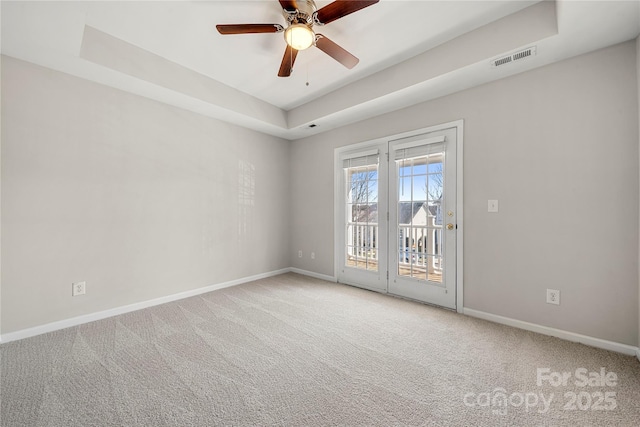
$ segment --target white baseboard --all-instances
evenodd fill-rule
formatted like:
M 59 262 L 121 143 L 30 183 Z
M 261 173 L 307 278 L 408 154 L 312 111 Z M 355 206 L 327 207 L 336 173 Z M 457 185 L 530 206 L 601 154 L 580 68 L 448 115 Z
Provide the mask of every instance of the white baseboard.
M 553 328 L 497 315 L 476 310 L 464 307 L 463 314 L 474 317 L 522 329 L 579 343 L 628 355 L 636 355 L 640 361 L 640 350 L 638 347 L 610 341 Z
M 1 335 L 0 342 L 4 343 L 18 340 L 107 318 L 158 305 L 179 300 L 225 288 L 290 272 L 299 274 L 335 283 L 337 279 L 331 276 L 296 268 L 286 268 L 208 286 L 167 296 L 76 317 Z M 574 333 L 505 317 L 464 307 L 463 314 L 514 327 L 589 345 L 595 347 L 635 356 L 640 360 L 640 348 L 632 346 Z
M 295 273 L 327 281 L 332 282 L 337 282 L 337 279 L 335 277 L 318 273 L 310 271 L 300 269 L 296 268 L 290 268 L 289 271 Z
M 286 268 L 278 270 L 264 273 L 208 286 L 153 299 L 85 315 L 75 317 L 42 325 L 5 334 L 0 337 L 0 342 L 5 343 L 31 337 L 42 334 L 103 319 L 158 305 L 183 299 L 217 290 L 253 281 L 278 275 L 290 272 L 291 268 Z

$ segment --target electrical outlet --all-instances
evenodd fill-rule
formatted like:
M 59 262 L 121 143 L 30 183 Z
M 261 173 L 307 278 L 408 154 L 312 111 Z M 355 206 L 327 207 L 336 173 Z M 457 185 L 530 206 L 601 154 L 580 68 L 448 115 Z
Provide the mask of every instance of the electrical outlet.
M 311 259 L 315 259 L 315 252 L 311 252 Z
M 303 255 L 302 250 L 299 250 L 298 253 L 298 257 L 301 258 L 302 258 Z
M 83 282 L 77 282 L 72 284 L 72 296 L 76 296 L 83 295 L 86 293 L 86 282 L 82 281 Z
M 560 305 L 560 292 L 559 290 L 547 289 L 547 293 L 546 302 L 550 304 Z

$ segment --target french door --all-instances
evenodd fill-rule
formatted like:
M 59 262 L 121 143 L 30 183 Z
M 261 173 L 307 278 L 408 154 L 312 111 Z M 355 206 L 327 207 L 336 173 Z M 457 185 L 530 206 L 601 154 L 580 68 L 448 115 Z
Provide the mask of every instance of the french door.
M 337 168 L 339 176 L 335 181 L 340 183 L 335 193 L 340 195 L 338 207 L 339 215 L 339 227 L 336 241 L 340 241 L 337 253 L 339 252 L 339 269 L 338 278 L 340 282 L 378 291 L 387 292 L 388 258 L 387 254 L 388 238 L 388 223 L 387 219 L 388 205 L 388 165 L 386 161 L 389 144 L 379 142 L 362 148 L 340 153 Z
M 452 126 L 397 138 L 378 141 L 352 148 L 340 149 L 337 153 L 336 201 L 338 205 L 336 223 L 336 260 L 338 281 L 344 283 L 401 296 L 449 308 L 456 309 L 457 207 L 457 142 L 458 127 Z

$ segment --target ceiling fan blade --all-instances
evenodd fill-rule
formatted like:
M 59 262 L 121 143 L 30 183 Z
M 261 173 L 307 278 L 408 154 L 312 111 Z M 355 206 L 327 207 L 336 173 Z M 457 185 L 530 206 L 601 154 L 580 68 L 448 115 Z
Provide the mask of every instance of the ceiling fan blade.
M 296 0 L 278 0 L 281 5 L 283 9 L 290 11 L 294 11 L 298 9 L 298 8 Z
M 319 22 L 323 24 L 327 24 L 335 20 L 379 2 L 379 0 L 369 0 L 365 1 L 355 0 L 337 0 L 319 9 L 316 16 Z
M 320 34 L 317 34 L 316 47 L 318 48 L 339 62 L 347 68 L 351 69 L 359 63 L 359 59 L 344 49 L 334 42 L 324 36 Z
M 283 31 L 284 29 L 281 25 L 277 24 L 225 24 L 221 25 L 215 25 L 219 33 L 225 35 L 239 34 L 260 33 L 275 33 Z
M 278 74 L 279 77 L 287 77 L 291 74 L 296 57 L 297 57 L 298 51 L 287 45 L 285 52 Z

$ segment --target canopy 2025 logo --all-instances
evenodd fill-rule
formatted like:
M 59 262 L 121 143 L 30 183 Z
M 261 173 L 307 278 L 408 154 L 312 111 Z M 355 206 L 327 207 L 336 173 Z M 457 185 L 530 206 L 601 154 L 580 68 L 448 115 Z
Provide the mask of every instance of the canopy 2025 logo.
M 608 387 L 616 387 L 618 382 L 618 377 L 615 372 L 607 371 L 605 367 L 601 367 L 599 371 L 589 371 L 585 368 L 579 368 L 572 372 L 553 372 L 548 368 L 537 368 L 537 385 L 540 387 L 547 384 L 553 387 L 567 387 L 571 380 L 571 385 L 580 388 L 587 388 L 587 390 L 577 392 L 575 391 L 568 391 L 564 393 L 564 410 L 580 410 L 609 411 L 617 409 L 616 392 L 610 390 L 602 392 L 601 388 Z

